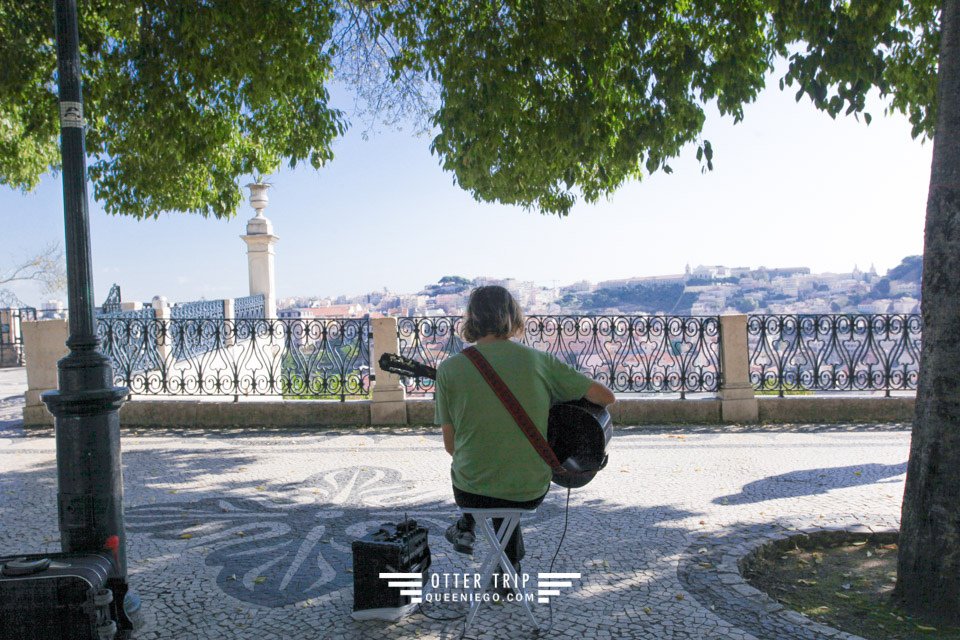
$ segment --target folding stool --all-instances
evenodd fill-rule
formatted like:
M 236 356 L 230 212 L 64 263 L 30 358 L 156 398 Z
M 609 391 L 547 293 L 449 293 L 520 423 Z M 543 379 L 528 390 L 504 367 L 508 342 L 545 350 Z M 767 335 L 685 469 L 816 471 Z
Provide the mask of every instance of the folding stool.
M 521 583 L 518 574 L 504 551 L 523 514 L 531 515 L 536 513 L 536 509 L 531 510 L 498 508 L 480 508 L 476 509 L 462 508 L 462 512 L 471 514 L 482 530 L 488 545 L 488 552 L 481 562 L 480 579 L 481 591 L 474 595 L 466 623 L 466 629 L 470 628 L 483 601 L 484 597 L 490 589 L 493 574 L 499 567 L 509 577 L 535 628 L 539 628 L 530 606 L 525 589 Z M 499 528 L 495 532 L 492 523 L 493 518 L 502 518 Z

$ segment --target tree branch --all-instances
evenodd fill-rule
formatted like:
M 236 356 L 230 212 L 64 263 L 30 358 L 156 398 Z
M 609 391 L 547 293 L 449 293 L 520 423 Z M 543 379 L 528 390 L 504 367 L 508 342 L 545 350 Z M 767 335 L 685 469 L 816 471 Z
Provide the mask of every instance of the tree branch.
M 8 270 L 0 273 L 0 285 L 16 282 L 32 281 L 41 283 L 45 292 L 50 293 L 62 290 L 66 287 L 66 278 L 63 248 L 57 243 L 53 243 L 46 246 L 34 255 L 16 264 Z

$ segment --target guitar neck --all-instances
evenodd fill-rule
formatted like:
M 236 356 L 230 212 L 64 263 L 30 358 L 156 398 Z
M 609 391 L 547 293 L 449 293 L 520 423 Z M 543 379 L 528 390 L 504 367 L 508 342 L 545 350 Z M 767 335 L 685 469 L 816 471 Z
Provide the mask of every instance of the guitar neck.
M 426 378 L 432 380 L 436 380 L 436 368 L 430 366 L 413 359 L 390 353 L 384 353 L 379 360 L 378 364 L 383 371 L 396 374 L 405 377 Z

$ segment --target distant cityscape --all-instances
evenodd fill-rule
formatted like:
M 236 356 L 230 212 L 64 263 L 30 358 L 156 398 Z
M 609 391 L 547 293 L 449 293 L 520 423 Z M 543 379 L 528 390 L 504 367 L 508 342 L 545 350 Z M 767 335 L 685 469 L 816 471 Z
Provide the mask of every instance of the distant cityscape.
M 582 281 L 562 286 L 545 286 L 526 281 L 480 277 L 470 279 L 455 275 L 447 276 L 415 293 L 396 293 L 385 289 L 355 296 L 341 296 L 334 298 L 301 296 L 278 299 L 278 315 L 282 318 L 389 316 L 429 316 L 460 315 L 466 306 L 470 290 L 477 286 L 494 284 L 504 286 L 514 294 L 527 314 L 604 314 L 637 313 L 689 315 L 714 315 L 722 313 L 814 314 L 823 313 L 907 314 L 919 312 L 922 256 L 908 256 L 896 267 L 881 275 L 871 266 L 865 271 L 856 266 L 848 273 L 812 273 L 808 267 L 783 268 L 707 266 L 687 267 L 684 273 L 597 282 Z

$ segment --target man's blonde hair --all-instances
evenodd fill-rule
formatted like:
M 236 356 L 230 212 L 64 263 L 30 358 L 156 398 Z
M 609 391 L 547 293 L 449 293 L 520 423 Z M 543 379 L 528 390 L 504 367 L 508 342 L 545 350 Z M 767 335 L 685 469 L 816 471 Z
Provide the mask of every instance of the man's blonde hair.
M 471 292 L 461 333 L 466 342 L 474 342 L 481 337 L 492 334 L 499 338 L 509 338 L 523 332 L 524 315 L 519 305 L 508 290 L 501 286 L 492 285 L 478 287 Z

